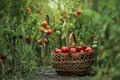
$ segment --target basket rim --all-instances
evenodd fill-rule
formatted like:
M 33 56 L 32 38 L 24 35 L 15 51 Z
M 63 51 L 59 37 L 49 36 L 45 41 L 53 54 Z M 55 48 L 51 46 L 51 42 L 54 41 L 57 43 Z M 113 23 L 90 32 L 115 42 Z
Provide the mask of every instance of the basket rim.
M 85 52 L 83 53 L 77 52 L 75 53 L 70 54 L 73 55 L 79 55 L 77 54 L 82 55 L 89 55 L 87 54 L 91 55 L 94 53 Z M 65 55 L 70 53 L 56 53 L 52 52 L 49 54 L 54 55 Z

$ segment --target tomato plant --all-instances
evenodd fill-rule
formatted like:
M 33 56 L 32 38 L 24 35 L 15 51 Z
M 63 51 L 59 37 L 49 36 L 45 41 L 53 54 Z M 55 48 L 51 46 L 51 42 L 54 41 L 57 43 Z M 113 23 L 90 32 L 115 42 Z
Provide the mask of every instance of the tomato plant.
M 0 3 L 0 59 L 0 79 L 5 75 L 10 73 L 13 72 L 13 73 L 18 72 L 22 73 L 27 72 L 31 73 L 40 66 L 45 67 L 52 65 L 50 53 L 54 51 L 56 52 L 54 53 L 60 53 L 63 51 L 65 54 L 69 50 L 65 47 L 68 46 L 68 37 L 71 32 L 72 32 L 76 35 L 77 41 L 77 49 L 74 48 L 75 44 L 71 43 L 72 44 L 71 49 L 70 49 L 72 53 L 79 52 L 84 53 L 85 50 L 89 52 L 93 52 L 92 48 L 90 47 L 94 48 L 95 52 L 97 56 L 97 62 L 98 66 L 94 68 L 97 70 L 97 71 L 99 75 L 95 76 L 98 77 L 102 76 L 102 73 L 107 74 L 104 76 L 108 79 L 114 79 L 119 76 L 119 62 L 119 51 L 120 53 L 119 46 L 119 35 L 120 31 L 119 24 L 120 26 L 119 9 L 120 9 L 118 5 L 119 4 L 119 0 L 113 1 L 115 0 L 107 0 L 109 1 L 99 0 L 101 1 L 95 0 L 91 1 L 87 0 L 23 0 L 25 1 L 18 0 L 20 1 L 12 0 L 1 0 Z M 90 48 L 85 48 L 87 44 Z M 59 49 L 62 47 L 64 49 Z M 97 79 L 99 78 L 94 78 Z

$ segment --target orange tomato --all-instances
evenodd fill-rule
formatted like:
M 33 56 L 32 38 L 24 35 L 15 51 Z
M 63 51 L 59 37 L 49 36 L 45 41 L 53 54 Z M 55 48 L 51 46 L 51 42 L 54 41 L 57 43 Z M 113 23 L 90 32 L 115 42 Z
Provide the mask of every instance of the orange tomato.
M 45 45 L 46 44 L 49 42 L 48 39 L 45 38 L 44 41 Z
M 40 46 L 42 44 L 42 40 L 40 39 L 37 40 L 37 41 Z
M 43 26 L 41 27 L 47 27 L 48 25 L 47 21 L 43 21 L 41 25 Z
M 51 28 L 50 30 L 49 28 L 47 33 L 49 36 L 52 32 Z

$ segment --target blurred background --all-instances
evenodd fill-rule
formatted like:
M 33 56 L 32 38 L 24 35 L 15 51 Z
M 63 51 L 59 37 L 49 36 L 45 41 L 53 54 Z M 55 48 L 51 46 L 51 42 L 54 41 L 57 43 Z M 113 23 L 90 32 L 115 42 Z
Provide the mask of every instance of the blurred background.
M 98 73 L 93 77 L 91 79 L 92 80 L 119 80 L 120 78 L 120 36 L 119 38 L 120 32 L 120 0 L 0 0 L 0 57 L 1 55 L 0 64 L 0 79 L 2 80 L 9 79 L 9 77 L 10 77 L 16 80 L 17 80 L 19 76 L 19 79 L 21 79 L 23 74 L 33 74 L 36 69 L 51 66 L 52 62 L 51 56 L 50 54 L 54 49 L 55 48 L 59 48 L 63 46 L 68 46 L 67 41 L 68 43 L 68 37 L 71 30 L 75 33 L 77 40 L 77 45 L 81 45 L 85 44 L 95 48 L 96 51 L 95 54 L 97 57 L 96 65 L 92 68 Z M 53 32 L 49 35 L 47 35 L 47 39 L 50 43 L 47 43 L 43 40 L 44 36 L 43 32 L 41 30 L 42 27 L 41 24 L 44 20 L 48 21 L 50 28 Z M 76 10 L 81 10 L 82 12 L 79 16 L 77 13 Z M 13 77 L 11 76 L 6 77 L 9 74 L 14 75 Z M 38 40 L 42 40 L 43 41 L 39 44 Z M 81 80 L 90 80 L 85 78 Z M 30 78 L 26 78 L 24 79 L 28 79 Z

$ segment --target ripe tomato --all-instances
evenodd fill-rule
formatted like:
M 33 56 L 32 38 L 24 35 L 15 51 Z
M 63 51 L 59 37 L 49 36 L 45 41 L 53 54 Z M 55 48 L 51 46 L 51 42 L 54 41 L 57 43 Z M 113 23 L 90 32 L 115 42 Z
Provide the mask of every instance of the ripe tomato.
M 83 45 L 82 48 L 82 50 L 85 50 L 87 47 L 87 45 Z
M 61 49 L 63 53 L 68 53 L 68 47 L 63 46 Z
M 70 52 L 72 53 L 76 53 L 76 49 L 74 48 L 70 48 Z
M 56 53 L 62 53 L 61 49 L 57 49 L 57 48 L 53 51 Z
M 50 29 L 46 30 L 48 31 L 47 33 L 49 36 L 52 32 L 52 30 Z
M 48 25 L 47 21 L 43 21 L 41 25 L 43 26 L 41 27 L 47 27 Z
M 79 16 L 82 12 L 82 10 L 77 10 L 76 12 Z
M 80 50 L 81 55 L 82 54 L 86 52 L 84 50 Z
M 93 53 L 94 51 L 91 47 L 87 47 L 85 50 L 86 52 Z
M 45 38 L 44 41 L 45 45 L 46 44 L 49 42 L 48 39 Z
M 37 41 L 40 46 L 42 44 L 42 40 L 40 39 L 37 40 Z
M 79 52 L 83 49 L 82 48 L 81 46 L 77 46 L 77 47 L 76 51 Z

